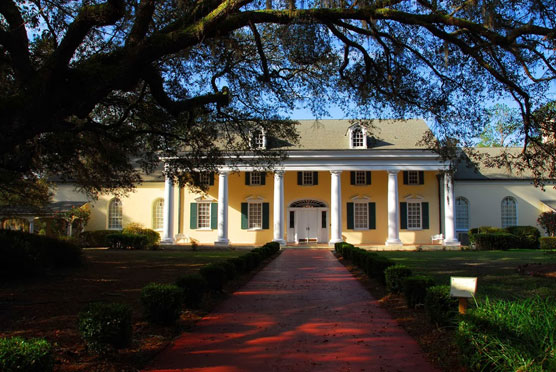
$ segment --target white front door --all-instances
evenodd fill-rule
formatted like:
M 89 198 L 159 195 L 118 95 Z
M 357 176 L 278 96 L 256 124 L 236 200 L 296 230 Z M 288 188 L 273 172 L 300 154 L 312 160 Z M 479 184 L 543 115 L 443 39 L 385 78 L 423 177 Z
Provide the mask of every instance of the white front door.
M 318 210 L 310 208 L 297 211 L 297 223 L 296 230 L 298 239 L 300 242 L 317 241 L 318 239 Z

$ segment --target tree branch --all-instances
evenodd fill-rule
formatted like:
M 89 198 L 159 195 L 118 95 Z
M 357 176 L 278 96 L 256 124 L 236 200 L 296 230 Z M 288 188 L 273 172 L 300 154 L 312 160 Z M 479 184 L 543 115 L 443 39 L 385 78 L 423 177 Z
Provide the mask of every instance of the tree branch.
M 30 79 L 34 72 L 31 64 L 29 50 L 29 40 L 28 40 L 24 21 L 16 4 L 11 0 L 2 0 L 0 3 L 0 14 L 2 14 L 8 23 L 9 27 L 7 31 L 2 30 L 0 37 L 0 42 L 7 49 L 11 56 L 14 63 L 12 65 L 18 78 L 25 81 Z
M 138 7 L 135 22 L 131 30 L 126 43 L 128 45 L 134 45 L 138 43 L 143 40 L 148 30 L 149 25 L 150 25 L 155 8 L 155 0 L 142 0 Z
M 80 12 L 73 22 L 69 26 L 65 36 L 56 50 L 51 57 L 53 62 L 54 69 L 58 70 L 67 66 L 75 51 L 83 41 L 90 30 L 96 26 L 104 26 L 113 24 L 124 15 L 125 7 L 125 2 L 122 0 L 107 0 L 106 3 L 90 6 L 83 6 Z
M 182 112 L 191 111 L 202 106 L 213 103 L 224 106 L 229 104 L 230 96 L 228 88 L 225 87 L 219 92 L 211 94 L 207 94 L 179 101 L 172 100 L 165 92 L 163 86 L 163 80 L 159 73 L 154 70 L 154 68 L 147 68 L 144 71 L 142 76 L 149 86 L 151 93 L 158 103 L 168 111 L 171 115 L 177 115 Z
M 260 35 L 255 25 L 251 22 L 250 21 L 249 25 L 253 33 L 258 53 L 261 59 L 261 63 L 263 71 L 262 81 L 266 82 L 270 81 L 270 77 L 269 72 L 267 60 L 262 44 Z

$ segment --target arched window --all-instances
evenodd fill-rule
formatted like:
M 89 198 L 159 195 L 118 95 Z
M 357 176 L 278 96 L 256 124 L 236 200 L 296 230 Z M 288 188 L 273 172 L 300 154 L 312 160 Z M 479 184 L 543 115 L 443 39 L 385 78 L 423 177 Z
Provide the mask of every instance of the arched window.
M 362 129 L 360 128 L 354 128 L 352 132 L 352 139 L 351 137 L 352 144 L 352 148 L 359 148 L 364 147 L 364 134 Z
M 265 149 L 266 147 L 266 138 L 264 130 L 260 129 L 255 129 L 251 131 L 251 139 L 250 144 L 253 149 Z
M 456 231 L 465 231 L 469 230 L 469 203 L 467 199 L 463 197 L 457 197 L 455 201 L 456 215 Z
M 503 228 L 511 226 L 517 226 L 517 201 L 512 197 L 508 197 L 503 198 L 501 205 L 501 224 Z
M 162 230 L 163 228 L 164 217 L 163 213 L 164 209 L 164 199 L 160 198 L 154 201 L 152 211 L 152 225 L 154 230 Z
M 108 209 L 108 229 L 122 229 L 122 204 L 119 198 L 115 198 L 110 201 Z

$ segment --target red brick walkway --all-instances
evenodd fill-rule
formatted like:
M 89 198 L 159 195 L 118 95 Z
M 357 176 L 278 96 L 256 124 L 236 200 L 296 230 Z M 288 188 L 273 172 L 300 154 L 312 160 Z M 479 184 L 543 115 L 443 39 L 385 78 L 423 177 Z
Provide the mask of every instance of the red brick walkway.
M 192 332 L 185 333 L 155 359 L 148 370 L 157 371 L 209 371 L 213 372 L 260 371 L 436 371 L 425 359 L 417 343 L 382 309 L 378 306 L 377 302 L 337 260 L 329 250 L 303 249 L 286 249 L 247 284 L 227 300 L 214 312 L 199 322 Z

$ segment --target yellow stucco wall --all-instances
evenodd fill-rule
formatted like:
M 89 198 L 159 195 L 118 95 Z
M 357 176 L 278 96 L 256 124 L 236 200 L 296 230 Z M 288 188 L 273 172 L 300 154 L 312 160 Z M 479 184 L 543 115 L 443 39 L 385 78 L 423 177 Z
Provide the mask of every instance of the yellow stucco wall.
M 490 226 L 501 227 L 501 203 L 503 198 L 507 196 L 511 196 L 515 198 L 517 202 L 517 207 L 518 225 L 534 225 L 543 233 L 543 229 L 536 224 L 536 220 L 540 213 L 550 210 L 540 200 L 556 200 L 556 190 L 549 184 L 544 191 L 535 187 L 528 181 L 457 181 L 455 187 L 455 196 L 468 198 L 469 204 L 469 218 L 470 228 L 482 226 Z
M 387 238 L 387 171 L 372 171 L 372 184 L 362 186 L 350 185 L 350 171 L 345 171 L 341 173 L 342 191 L 342 235 L 345 240 L 353 243 L 384 244 Z M 273 192 L 274 178 L 272 172 L 266 175 L 266 184 L 262 186 L 245 186 L 245 173 L 229 173 L 228 180 L 229 184 L 228 237 L 233 244 L 259 244 L 273 240 Z M 212 243 L 217 240 L 217 230 L 199 230 L 190 228 L 190 203 L 202 200 L 218 201 L 218 176 L 216 175 L 212 186 L 204 193 L 196 193 L 187 188 L 181 189 L 174 187 L 174 235 L 180 234 L 180 242 L 197 241 L 201 243 Z M 402 172 L 399 172 L 399 201 L 404 201 L 406 196 L 418 196 L 429 203 L 429 213 L 430 229 L 419 231 L 400 231 L 401 242 L 408 244 L 429 242 L 431 235 L 439 232 L 438 186 L 435 172 L 425 172 L 425 184 L 412 186 L 403 185 Z M 327 207 L 328 240 L 330 236 L 330 199 L 331 177 L 330 172 L 318 172 L 318 185 L 312 186 L 297 185 L 297 172 L 291 171 L 284 174 L 284 236 L 287 241 L 292 241 L 294 237 L 288 237 L 288 208 L 291 203 L 303 199 L 313 199 L 325 203 Z M 121 198 L 123 215 L 123 227 L 133 222 L 152 228 L 153 203 L 159 198 L 164 198 L 164 182 L 149 182 L 139 185 L 135 191 Z M 347 230 L 346 204 L 356 197 L 365 197 L 376 205 L 376 229 L 359 231 Z M 269 229 L 251 231 L 241 229 L 241 203 L 246 202 L 248 198 L 260 198 L 269 204 Z M 96 200 L 91 202 L 91 218 L 85 230 L 95 230 L 108 229 L 108 205 L 114 195 L 102 195 Z M 55 200 L 87 200 L 84 195 L 74 190 L 72 185 L 60 185 L 56 191 Z M 181 199 L 181 208 L 178 204 Z

